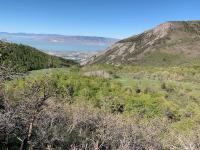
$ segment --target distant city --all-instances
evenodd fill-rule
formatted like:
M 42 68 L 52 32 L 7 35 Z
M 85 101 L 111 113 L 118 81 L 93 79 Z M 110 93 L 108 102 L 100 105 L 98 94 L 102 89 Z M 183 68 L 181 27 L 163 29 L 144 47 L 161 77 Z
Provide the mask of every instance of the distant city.
M 47 52 L 48 54 L 57 56 L 67 59 L 73 60 L 81 64 L 84 64 L 87 60 L 99 52 L 97 51 L 64 51 L 66 52 L 60 51 L 49 52 L 51 51 Z

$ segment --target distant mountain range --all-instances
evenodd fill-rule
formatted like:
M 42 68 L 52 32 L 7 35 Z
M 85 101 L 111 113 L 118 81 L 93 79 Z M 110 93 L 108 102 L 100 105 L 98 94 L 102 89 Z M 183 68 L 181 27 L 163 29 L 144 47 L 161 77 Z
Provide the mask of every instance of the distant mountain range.
M 81 36 L 69 36 L 65 35 L 47 34 L 39 34 L 19 33 L 14 33 L 0 32 L 0 40 L 11 42 L 24 44 L 35 47 L 44 51 L 97 51 L 102 50 L 113 44 L 118 41 L 118 39 L 101 37 Z
M 174 65 L 177 64 L 187 63 L 187 60 L 199 60 L 200 56 L 200 21 L 171 21 L 162 24 L 150 30 L 144 32 L 138 35 L 119 41 L 115 44 L 103 52 L 100 53 L 91 58 L 89 62 L 90 64 L 99 63 L 104 63 L 117 65 L 124 64 L 152 64 L 152 63 L 157 65 L 172 64 Z

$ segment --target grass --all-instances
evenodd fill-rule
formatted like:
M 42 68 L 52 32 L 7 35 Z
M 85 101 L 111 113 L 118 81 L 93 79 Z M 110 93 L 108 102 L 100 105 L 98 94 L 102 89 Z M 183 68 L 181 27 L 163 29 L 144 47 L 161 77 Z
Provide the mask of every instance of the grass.
M 138 64 L 140 65 L 149 66 L 160 66 L 158 67 L 165 66 L 172 66 L 183 65 L 181 66 L 187 65 L 185 66 L 192 64 L 190 63 L 194 63 L 191 60 L 193 59 L 188 58 L 181 54 L 175 54 L 177 53 L 171 54 L 166 53 L 159 51 L 155 51 L 157 52 L 146 53 L 143 59 L 139 60 Z
M 155 118 L 167 119 L 170 123 L 167 129 L 179 132 L 183 132 L 187 131 L 188 133 L 194 129 L 199 124 L 200 108 L 200 77 L 200 67 L 196 66 L 186 67 L 182 66 L 168 67 L 132 66 L 121 66 L 98 65 L 89 67 L 87 66 L 79 69 L 73 68 L 64 69 L 66 68 L 45 69 L 36 71 L 31 71 L 28 76 L 11 81 L 6 84 L 8 95 L 16 100 L 20 100 L 24 92 L 26 83 L 33 83 L 34 80 L 48 80 L 53 81 L 53 84 L 57 90 L 57 96 L 60 99 L 65 99 L 67 88 L 70 86 L 73 90 L 73 102 L 76 103 L 80 101 L 90 103 L 95 107 L 113 113 L 118 113 L 125 116 L 133 116 L 138 118 L 139 122 L 145 121 L 149 121 Z M 84 72 L 91 71 L 94 70 L 103 70 L 112 74 L 114 76 L 110 79 L 106 79 L 102 77 L 84 76 Z

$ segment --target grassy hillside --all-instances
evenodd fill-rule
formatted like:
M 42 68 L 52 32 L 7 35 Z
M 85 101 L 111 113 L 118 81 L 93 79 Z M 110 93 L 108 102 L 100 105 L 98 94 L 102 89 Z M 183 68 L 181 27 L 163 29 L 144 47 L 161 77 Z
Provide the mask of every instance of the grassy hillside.
M 64 126 L 57 129 L 61 130 L 59 136 L 63 135 L 63 141 L 66 145 L 57 144 L 58 147 L 67 149 L 70 144 L 74 144 L 79 147 L 84 148 L 80 143 L 85 143 L 85 146 L 91 144 L 87 139 L 92 139 L 100 142 L 99 149 L 103 149 L 110 146 L 110 149 L 132 149 L 132 145 L 140 147 L 137 149 L 148 149 L 153 147 L 153 149 L 173 149 L 174 146 L 178 149 L 185 149 L 193 145 L 195 148 L 199 141 L 200 103 L 200 84 L 200 67 L 196 65 L 188 67 L 182 66 L 171 67 L 151 66 L 125 66 L 97 65 L 83 67 L 79 70 L 75 69 L 63 69 L 65 68 L 47 70 L 33 71 L 26 77 L 7 82 L 5 88 L 7 98 L 14 104 L 22 103 L 26 98 L 26 94 L 31 92 L 31 88 L 36 86 L 35 84 L 41 85 L 41 90 L 39 96 L 44 95 L 43 89 L 47 89 L 55 92 L 46 105 L 51 108 L 45 110 L 47 114 L 51 114 L 54 118 L 60 108 L 64 109 L 61 116 L 68 119 L 68 125 L 60 124 Z M 100 70 L 109 73 L 111 78 L 105 78 L 103 73 L 99 72 Z M 100 74 L 93 74 L 85 76 L 86 73 L 95 71 Z M 57 105 L 59 105 L 58 110 L 53 109 Z M 127 140 L 122 143 L 119 142 L 125 138 Z M 182 140 L 187 142 L 183 143 Z
M 77 149 L 122 150 L 130 150 L 134 149 L 143 150 L 190 150 L 200 149 L 200 59 L 196 56 L 200 53 L 199 48 L 199 38 L 191 38 L 191 34 L 199 35 L 199 30 L 195 27 L 199 25 L 194 23 L 177 22 L 176 27 L 176 34 L 171 35 L 170 33 L 175 30 L 171 23 L 164 24 L 146 34 L 134 37 L 120 43 L 116 44 L 112 50 L 108 51 L 101 57 L 97 57 L 98 61 L 93 64 L 80 67 L 41 69 L 43 68 L 68 66 L 75 63 L 55 57 L 47 55 L 32 48 L 27 46 L 5 43 L 1 43 L 1 62 L 19 67 L 20 69 L 29 70 L 29 74 L 22 76 L 14 76 L 14 79 L 4 77 L 0 85 L 0 149 L 10 149 L 23 147 L 23 149 L 66 149 L 73 150 Z M 145 53 L 139 55 L 140 50 L 145 50 L 145 44 L 150 44 L 151 51 L 147 48 Z M 6 69 L 0 72 L 0 81 L 6 73 Z M 165 35 L 164 41 L 156 38 Z M 183 33 L 187 34 L 188 38 L 182 38 Z M 125 54 L 131 59 L 126 59 Z M 149 36 L 151 33 L 157 36 Z M 151 44 L 153 38 L 155 43 Z M 136 44 L 131 43 L 136 40 Z M 106 62 L 114 64 L 113 66 Z M 180 31 L 181 35 L 177 35 Z
M 66 67 L 76 64 L 74 61 L 70 60 L 65 60 L 65 59 L 54 56 L 51 56 L 40 51 L 34 48 L 28 46 L 15 44 L 12 43 L 0 42 L 0 64 L 10 65 L 11 66 L 17 68 L 17 70 L 22 70 L 26 71 L 42 69 L 47 68 Z

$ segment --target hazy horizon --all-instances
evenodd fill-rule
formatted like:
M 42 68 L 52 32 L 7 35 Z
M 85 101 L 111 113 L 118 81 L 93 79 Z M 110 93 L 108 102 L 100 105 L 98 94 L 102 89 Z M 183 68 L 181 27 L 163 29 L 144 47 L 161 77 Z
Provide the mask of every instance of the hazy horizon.
M 83 52 L 101 51 L 105 49 L 110 46 L 117 41 L 117 39 L 113 39 L 101 37 L 78 36 L 74 36 L 45 34 L 41 34 L 23 33 L 14 33 L 0 32 L 0 40 L 14 43 L 28 45 L 43 51 L 46 52 L 68 52 L 72 51 Z

